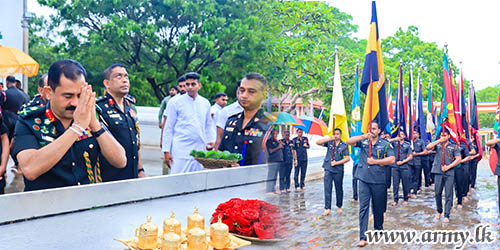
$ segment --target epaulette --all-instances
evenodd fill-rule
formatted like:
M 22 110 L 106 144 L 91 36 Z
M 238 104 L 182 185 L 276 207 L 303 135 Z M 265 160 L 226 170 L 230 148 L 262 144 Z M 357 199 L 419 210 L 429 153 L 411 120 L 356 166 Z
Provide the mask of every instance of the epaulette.
M 133 96 L 127 95 L 125 97 L 126 101 L 127 100 L 133 104 L 137 103 L 136 102 L 136 100 Z
M 96 99 L 96 103 L 101 102 L 107 99 L 106 96 L 101 96 L 97 98 Z
M 20 117 L 25 118 L 30 117 L 37 116 L 44 113 L 44 107 L 40 106 L 33 106 L 31 107 L 27 107 L 19 111 L 18 114 Z
M 243 112 L 243 111 L 239 113 L 237 113 L 228 117 L 228 121 L 230 119 L 239 118 L 239 114 L 240 116 Z

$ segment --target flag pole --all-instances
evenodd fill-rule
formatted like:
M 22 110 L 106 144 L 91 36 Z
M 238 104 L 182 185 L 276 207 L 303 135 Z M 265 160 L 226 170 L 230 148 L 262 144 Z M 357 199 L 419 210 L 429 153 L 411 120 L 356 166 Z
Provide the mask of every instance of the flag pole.
M 332 122 L 333 125 L 332 130 L 332 137 L 333 135 L 336 127 L 335 124 L 335 118 L 336 118 L 335 114 L 333 114 L 332 119 L 333 119 Z M 339 46 L 335 45 L 335 58 L 338 58 L 338 47 Z M 334 79 L 332 90 L 332 96 L 333 96 L 335 89 L 335 81 Z M 334 62 L 337 63 L 337 60 Z M 332 110 L 331 111 L 332 113 Z
M 373 96 L 373 88 L 372 69 L 372 65 L 370 64 L 370 87 L 369 94 L 370 92 L 369 109 L 369 122 L 368 131 L 366 132 L 370 133 L 371 132 L 372 120 L 372 114 Z M 369 154 L 368 158 L 372 157 L 372 142 L 370 139 L 369 144 Z M 379 76 L 379 80 L 380 82 L 380 78 Z
M 442 167 L 445 166 L 445 149 L 443 144 L 442 151 Z M 442 113 L 444 108 L 448 109 L 447 108 L 447 106 L 445 106 L 446 99 L 443 99 L 442 101 L 441 110 L 442 108 L 441 113 Z M 445 128 L 444 122 L 444 118 L 443 116 L 443 121 L 441 123 L 442 128 L 442 132 L 443 132 Z M 448 45 L 449 44 L 445 43 L 444 48 L 446 54 L 448 50 L 447 49 Z M 445 93 L 445 98 L 447 98 L 446 95 L 446 91 L 444 91 Z M 446 88 L 445 86 L 442 87 Z M 448 58 L 447 59 L 448 61 Z

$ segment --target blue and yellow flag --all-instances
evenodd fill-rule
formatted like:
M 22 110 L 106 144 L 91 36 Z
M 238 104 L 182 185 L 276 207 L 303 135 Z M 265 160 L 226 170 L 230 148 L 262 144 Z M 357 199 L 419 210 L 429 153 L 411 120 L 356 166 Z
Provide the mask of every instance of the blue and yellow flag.
M 351 129 L 350 127 L 351 136 L 357 136 L 362 135 L 361 128 L 361 121 L 360 98 L 358 80 L 359 74 L 358 65 L 356 65 L 355 80 L 355 86 L 353 95 L 351 115 Z M 354 147 L 352 147 L 351 154 L 351 158 L 353 161 L 354 166 L 358 163 L 360 154 L 360 148 Z
M 376 4 L 374 0 L 372 3 L 372 15 L 370 31 L 366 51 L 366 55 L 360 89 L 363 93 L 367 94 L 366 98 L 362 122 L 362 132 L 365 133 L 368 131 L 369 125 L 372 120 L 377 120 L 381 129 L 386 128 L 388 120 L 386 96 L 385 77 L 382 57 L 381 44 L 379 35 L 376 8 Z

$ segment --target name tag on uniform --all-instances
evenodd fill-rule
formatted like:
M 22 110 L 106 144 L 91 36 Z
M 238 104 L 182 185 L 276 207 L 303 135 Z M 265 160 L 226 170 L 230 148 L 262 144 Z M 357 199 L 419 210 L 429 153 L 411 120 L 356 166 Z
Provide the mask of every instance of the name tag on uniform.
M 120 118 L 120 115 L 118 114 L 110 114 L 110 118 L 112 118 L 116 119 Z
M 234 131 L 234 127 L 226 127 L 226 129 L 225 130 L 229 132 L 233 132 Z

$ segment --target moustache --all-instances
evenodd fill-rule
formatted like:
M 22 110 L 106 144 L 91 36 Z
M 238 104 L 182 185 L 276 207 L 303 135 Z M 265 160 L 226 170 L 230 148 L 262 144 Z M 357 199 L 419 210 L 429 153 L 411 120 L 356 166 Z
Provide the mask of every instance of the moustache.
M 67 109 L 65 110 L 73 111 L 77 108 L 74 106 L 69 106 L 65 108 Z

